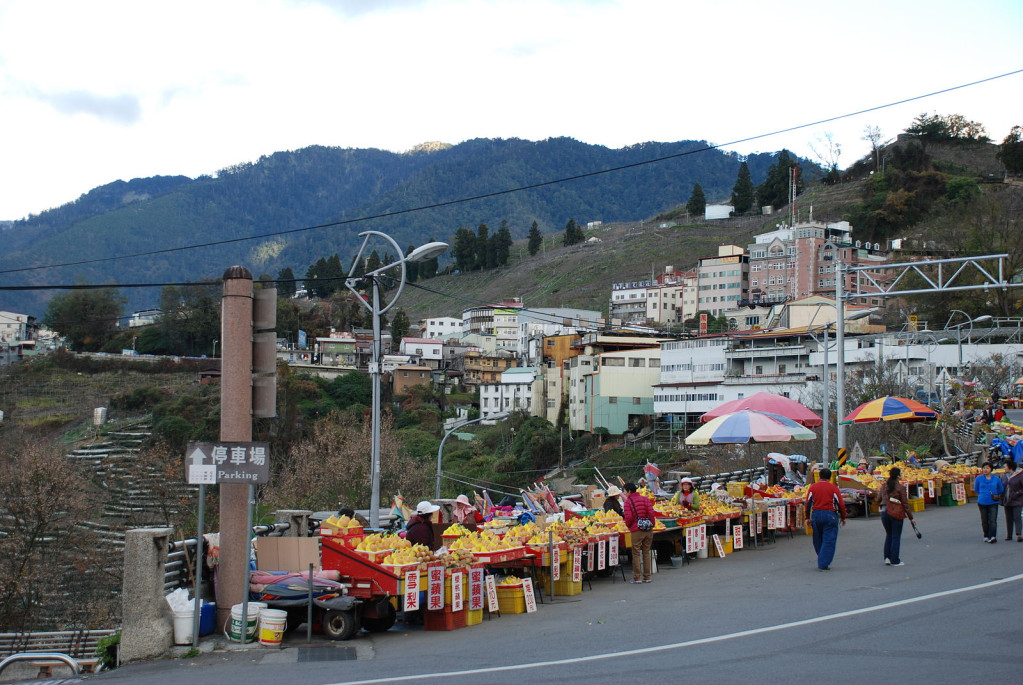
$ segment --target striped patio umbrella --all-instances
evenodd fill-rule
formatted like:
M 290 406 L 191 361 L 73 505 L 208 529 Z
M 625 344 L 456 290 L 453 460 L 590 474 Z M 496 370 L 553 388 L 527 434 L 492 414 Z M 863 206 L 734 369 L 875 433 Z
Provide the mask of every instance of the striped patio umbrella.
M 840 423 L 844 424 L 865 423 L 883 421 L 917 422 L 935 419 L 938 413 L 921 403 L 911 399 L 890 396 L 886 396 L 863 403 L 847 415 Z
M 712 419 L 685 438 L 685 444 L 692 445 L 729 444 L 799 441 L 813 440 L 817 437 L 815 433 L 796 422 L 780 415 L 750 410 L 742 410 Z

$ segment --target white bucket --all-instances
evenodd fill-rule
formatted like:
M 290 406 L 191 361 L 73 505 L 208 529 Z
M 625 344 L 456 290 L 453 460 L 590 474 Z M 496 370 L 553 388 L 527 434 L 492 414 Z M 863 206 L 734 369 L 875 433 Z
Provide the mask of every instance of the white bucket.
M 287 619 L 287 612 L 282 610 L 268 609 L 261 609 L 259 615 L 259 642 L 261 645 L 274 646 L 279 645 L 282 641 L 284 632 L 286 631 Z
M 250 642 L 255 640 L 258 616 L 261 609 L 266 609 L 266 603 L 249 602 L 247 609 L 245 639 L 242 641 L 241 634 L 243 604 L 236 604 L 232 606 L 230 620 L 225 632 L 229 639 L 241 642 Z
M 705 546 L 699 549 L 698 548 L 696 555 L 698 559 L 704 559 L 708 558 L 708 548 L 709 547 Z
M 188 611 L 173 611 L 173 632 L 174 644 L 179 645 L 184 645 L 191 644 L 193 639 L 193 634 L 194 612 L 190 610 Z

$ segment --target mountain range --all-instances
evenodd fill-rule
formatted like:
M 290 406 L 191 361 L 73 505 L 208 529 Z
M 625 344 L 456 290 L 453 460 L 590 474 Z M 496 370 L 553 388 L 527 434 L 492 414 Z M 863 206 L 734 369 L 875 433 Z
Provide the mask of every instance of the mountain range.
M 568 220 L 613 222 L 642 221 L 686 202 L 696 182 L 701 185 L 709 202 L 727 202 L 742 160 L 747 162 L 754 184 L 762 182 L 778 153 L 760 153 L 744 157 L 716 149 L 703 141 L 649 142 L 618 149 L 586 144 L 567 137 L 537 141 L 514 139 L 474 139 L 455 145 L 427 144 L 405 153 L 314 146 L 294 151 L 278 152 L 221 170 L 213 177 L 162 176 L 114 182 L 91 190 L 73 202 L 5 225 L 0 266 L 0 286 L 41 286 L 76 283 L 159 284 L 219 278 L 227 267 L 240 263 L 254 274 L 275 276 L 287 266 L 300 278 L 316 260 L 337 253 L 347 268 L 360 244 L 359 231 L 384 231 L 404 247 L 435 239 L 449 242 L 460 225 L 475 229 L 481 222 L 495 228 L 505 220 L 513 238 L 524 238 L 534 220 L 545 235 L 562 231 Z M 52 289 L 0 292 L 0 309 L 41 315 Z M 159 287 L 123 288 L 128 312 L 157 305 Z M 810 177 L 822 171 L 810 161 L 799 160 Z

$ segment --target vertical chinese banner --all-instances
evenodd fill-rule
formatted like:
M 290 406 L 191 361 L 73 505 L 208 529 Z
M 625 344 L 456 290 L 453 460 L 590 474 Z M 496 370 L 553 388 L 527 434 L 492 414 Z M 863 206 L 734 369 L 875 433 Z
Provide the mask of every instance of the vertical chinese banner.
M 461 572 L 453 572 L 451 577 L 452 589 L 452 611 L 461 611 L 463 607 L 463 578 L 464 574 Z
M 587 571 L 593 571 L 594 569 L 595 546 L 593 542 L 587 543 L 587 551 L 586 555 L 587 559 Z
M 533 613 L 537 611 L 536 599 L 531 578 L 527 577 L 522 580 L 522 586 L 524 594 L 525 605 L 527 613 Z
M 428 568 L 428 581 L 427 606 L 428 610 L 439 610 L 444 608 L 444 568 L 441 566 L 432 566 Z
M 483 568 L 472 568 L 469 572 L 469 609 L 475 611 L 483 608 Z
M 715 547 L 716 552 L 719 557 L 724 558 L 725 554 L 724 548 L 719 536 L 720 535 L 716 533 L 712 535 L 712 540 Z
M 617 533 L 608 539 L 609 551 L 609 566 L 613 567 L 617 567 L 619 564 L 618 534 Z
M 581 565 L 582 551 L 581 547 L 573 548 L 572 557 L 572 582 L 580 581 L 582 576 Z
M 698 549 L 705 549 L 707 546 L 707 528 L 706 524 L 701 524 L 698 528 Z
M 561 555 L 561 551 L 559 547 L 555 546 L 553 550 L 551 572 L 553 580 L 560 580 Z
M 419 573 L 418 568 L 405 573 L 404 606 L 404 611 L 415 611 L 419 609 Z
M 743 535 L 743 528 L 742 528 L 741 522 L 732 526 L 733 550 L 743 549 L 744 540 Z
M 707 313 L 701 313 L 699 319 L 699 330 L 701 336 L 707 335 L 708 329 L 708 317 Z
M 685 529 L 686 553 L 691 554 L 697 552 L 695 541 L 695 526 L 690 526 Z
M 928 497 L 933 499 L 935 496 L 935 485 L 933 480 L 929 480 L 927 483 L 928 493 Z
M 498 596 L 497 597 L 496 582 L 494 576 L 488 575 L 485 580 L 486 593 L 487 599 L 487 608 L 488 612 L 494 613 L 499 611 Z
M 607 565 L 606 560 L 607 539 L 601 538 L 597 544 L 597 568 L 601 570 L 605 569 Z M 593 570 L 591 564 L 589 570 Z

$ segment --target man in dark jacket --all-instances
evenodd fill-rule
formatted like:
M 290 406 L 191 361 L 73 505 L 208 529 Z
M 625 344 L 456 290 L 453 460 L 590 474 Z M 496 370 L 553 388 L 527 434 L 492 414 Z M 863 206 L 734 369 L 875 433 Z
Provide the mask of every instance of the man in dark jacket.
M 651 582 L 651 550 L 653 538 L 653 529 L 641 530 L 639 520 L 644 519 L 652 524 L 655 520 L 652 504 L 648 498 L 637 493 L 637 486 L 633 483 L 627 483 L 624 487 L 626 497 L 623 506 L 623 515 L 625 523 L 631 534 L 632 548 L 633 584 Z

